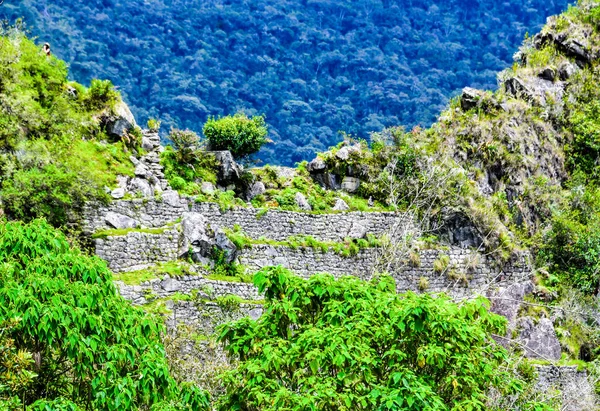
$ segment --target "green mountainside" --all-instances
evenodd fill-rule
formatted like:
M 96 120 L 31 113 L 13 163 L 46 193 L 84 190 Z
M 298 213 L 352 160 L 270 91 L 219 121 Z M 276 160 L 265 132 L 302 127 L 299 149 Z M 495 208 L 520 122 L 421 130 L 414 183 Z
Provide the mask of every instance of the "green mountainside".
M 111 285 L 111 274 L 103 262 L 77 249 L 87 244 L 81 224 L 83 208 L 114 204 L 115 198 L 143 205 L 153 201 L 169 204 L 182 196 L 193 204 L 217 203 L 221 210 L 256 209 L 256 219 L 275 209 L 315 215 L 384 211 L 407 213 L 420 226 L 419 238 L 402 237 L 409 265 L 419 266 L 418 246 L 438 251 L 461 247 L 483 254 L 493 267 L 502 267 L 524 252 L 533 255 L 533 293 L 526 296 L 518 313 L 550 324 L 562 352 L 553 362 L 523 360 L 521 347 L 495 344 L 510 328 L 507 319 L 489 312 L 485 299 L 454 300 L 425 293 L 398 294 L 384 269 L 367 281 L 321 275 L 302 280 L 280 267 L 263 268 L 253 279 L 266 300 L 243 303 L 263 305 L 263 315 L 257 321 L 247 318 L 219 327 L 216 334 L 233 360 L 225 374 L 195 382 L 211 390 L 214 408 L 228 409 L 535 410 L 559 409 L 555 397 L 535 391 L 535 365 L 576 365 L 600 382 L 600 335 L 598 298 L 600 280 L 600 4 L 597 0 L 584 0 L 548 22 L 541 32 L 524 40 L 514 66 L 498 74 L 501 86 L 494 92 L 465 88 L 429 129 L 391 127 L 373 135 L 370 143 L 350 138 L 294 168 L 276 167 L 245 168 L 247 155 L 264 142 L 265 126 L 261 118 L 229 117 L 210 123 L 211 133 L 232 151 L 210 151 L 208 143 L 190 131 L 172 130 L 173 147 L 158 148 L 159 121 L 153 120 L 142 131 L 110 82 L 94 80 L 88 88 L 68 80 L 65 62 L 47 54 L 17 27 L 3 27 L 0 39 L 0 303 L 0 406 L 35 410 L 122 409 L 149 410 L 208 409 L 208 394 L 186 385 L 185 364 L 166 360 L 157 316 L 167 309 L 162 300 L 147 294 L 149 316 L 130 308 Z M 343 243 L 299 236 L 282 241 L 250 238 L 236 226 L 223 234 L 239 250 L 254 245 L 331 250 L 349 259 L 366 248 L 390 249 L 390 237 L 345 239 Z M 136 287 L 162 270 L 171 276 L 193 276 L 191 253 L 198 244 L 188 244 L 190 260 L 114 276 Z M 249 276 L 223 253 L 213 250 L 213 261 L 204 265 L 214 279 L 247 284 Z M 182 229 L 176 220 L 163 227 L 130 227 L 94 233 L 94 240 L 152 236 Z M 433 262 L 434 272 L 447 272 L 451 258 L 447 255 Z M 196 304 L 207 302 L 195 296 L 177 294 L 173 299 Z M 219 299 L 220 306 L 240 306 L 240 299 Z M 202 342 L 210 337 L 189 333 Z M 428 290 L 424 278 L 418 290 Z

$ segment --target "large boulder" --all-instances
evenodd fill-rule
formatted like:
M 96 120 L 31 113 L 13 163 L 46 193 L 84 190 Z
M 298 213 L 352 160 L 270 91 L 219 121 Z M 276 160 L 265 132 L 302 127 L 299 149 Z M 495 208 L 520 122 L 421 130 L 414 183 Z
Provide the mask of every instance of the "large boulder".
M 343 178 L 341 185 L 342 190 L 347 191 L 345 192 L 353 193 L 357 191 L 360 186 L 361 182 L 359 178 L 353 177 L 349 177 L 347 176 Z
M 145 198 L 150 198 L 154 196 L 154 191 L 149 182 L 143 178 L 137 177 L 132 179 L 129 185 L 128 191 L 136 195 L 140 195 Z
M 224 253 L 225 261 L 228 265 L 233 262 L 237 256 L 237 248 L 235 245 L 227 236 L 221 229 L 215 231 L 215 245 L 218 249 Z
M 204 258 L 210 256 L 215 243 L 214 239 L 210 236 L 210 232 L 208 222 L 205 216 L 199 213 L 189 212 L 185 212 L 182 216 L 181 226 L 182 228 L 182 236 L 180 244 L 179 255 L 183 257 L 190 256 L 194 262 L 204 261 Z
M 106 131 L 109 135 L 115 138 L 121 138 L 127 135 L 128 132 L 133 129 L 136 125 L 135 119 L 127 104 L 121 101 L 114 106 L 114 111 L 103 119 L 103 124 Z
M 468 87 L 463 88 L 460 100 L 461 107 L 463 111 L 467 111 L 478 106 L 479 102 L 484 98 L 485 94 L 483 91 Z
M 542 318 L 536 323 L 534 319 L 530 317 L 523 317 L 518 320 L 518 326 L 520 330 L 519 339 L 525 351 L 525 355 L 529 358 L 538 358 L 546 360 L 559 360 L 561 357 L 561 350 L 560 343 L 557 337 L 551 320 L 546 318 Z
M 218 163 L 218 174 L 217 172 L 218 183 L 223 186 L 227 186 L 231 184 L 236 184 L 241 178 L 243 171 L 242 166 L 236 163 L 230 151 L 224 150 L 226 151 L 215 151 L 209 152 L 214 155 L 214 156 Z
M 105 223 L 112 227 L 116 229 L 129 229 L 136 228 L 138 224 L 137 221 L 132 218 L 122 214 L 114 212 L 107 212 L 105 216 Z

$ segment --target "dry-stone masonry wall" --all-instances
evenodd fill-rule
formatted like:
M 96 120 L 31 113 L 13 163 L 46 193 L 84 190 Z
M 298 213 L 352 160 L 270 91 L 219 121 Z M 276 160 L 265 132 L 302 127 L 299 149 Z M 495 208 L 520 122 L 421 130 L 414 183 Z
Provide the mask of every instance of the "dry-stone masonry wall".
M 544 392 L 548 392 L 552 390 L 559 390 L 562 398 L 562 405 L 561 410 L 568 411 L 596 411 L 600 408 L 595 393 L 595 388 L 591 382 L 586 371 L 579 371 L 576 366 L 549 366 L 535 366 L 538 373 L 537 389 Z
M 245 300 L 256 301 L 262 299 L 258 292 L 257 288 L 252 284 L 246 283 L 239 283 L 211 280 L 204 278 L 200 275 L 192 276 L 171 277 L 168 274 L 161 279 L 159 278 L 143 282 L 139 285 L 128 285 L 122 282 L 116 283 L 122 296 L 135 304 L 142 305 L 147 303 L 150 296 L 153 298 L 168 298 L 177 293 L 188 295 L 195 293 L 202 298 L 213 298 L 231 295 L 236 295 Z
M 397 268 L 392 274 L 396 281 L 398 291 L 403 292 L 408 290 L 437 292 L 445 291 L 457 297 L 471 295 L 477 289 L 483 294 L 487 289 L 518 282 L 529 277 L 530 269 L 529 255 L 525 254 L 519 255 L 501 268 L 493 268 L 486 258 L 473 251 L 457 248 L 447 250 L 429 249 L 420 251 L 421 264 L 417 268 L 406 264 Z M 244 250 L 240 258 L 241 262 L 247 266 L 250 273 L 271 265 L 281 265 L 306 278 L 317 272 L 326 272 L 338 277 L 345 275 L 353 275 L 366 279 L 374 272 L 377 249 L 362 249 L 357 256 L 343 257 L 333 252 L 324 253 L 311 248 L 292 249 L 280 246 L 256 245 L 250 249 Z M 137 304 L 144 304 L 148 295 L 160 298 L 168 297 L 175 293 L 190 294 L 193 290 L 209 297 L 229 295 L 237 295 L 246 300 L 258 300 L 263 298 L 252 284 L 207 280 L 202 275 L 175 277 L 171 278 L 167 275 L 161 279 L 154 279 L 137 286 L 131 286 L 120 283 L 121 295 Z M 448 255 L 450 262 L 446 270 L 439 273 L 434 271 L 433 264 L 443 255 Z M 426 287 L 422 289 L 425 281 Z
M 142 269 L 154 264 L 174 260 L 178 258 L 178 243 L 179 233 L 176 228 L 167 228 L 161 234 L 133 231 L 123 235 L 96 239 L 96 254 L 107 262 L 110 269 L 115 272 L 132 271 Z
M 266 212 L 251 207 L 245 208 L 239 207 L 223 212 L 216 203 L 195 203 L 191 198 L 180 198 L 175 192 L 165 192 L 162 199 L 116 201 L 107 206 L 90 206 L 85 210 L 84 230 L 91 233 L 98 230 L 114 228 L 107 222 L 107 213 L 121 214 L 134 219 L 142 227 L 161 227 L 180 218 L 185 210 L 203 214 L 214 228 L 232 228 L 237 225 L 249 236 L 256 239 L 262 237 L 277 240 L 283 240 L 295 235 L 309 235 L 321 241 L 341 241 L 347 237 L 361 237 L 368 233 L 379 236 L 389 231 L 394 225 L 408 226 L 414 229 L 414 223 L 404 214 L 389 212 L 354 212 L 331 214 L 312 214 L 279 210 L 270 210 Z

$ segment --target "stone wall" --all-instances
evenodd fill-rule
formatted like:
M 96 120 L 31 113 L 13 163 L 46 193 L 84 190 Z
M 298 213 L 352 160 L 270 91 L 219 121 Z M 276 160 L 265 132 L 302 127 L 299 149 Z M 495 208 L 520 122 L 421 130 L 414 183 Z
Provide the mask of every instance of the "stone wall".
M 263 237 L 276 240 L 284 240 L 295 235 L 309 235 L 321 241 L 340 241 L 354 234 L 368 233 L 379 236 L 389 231 L 395 224 L 414 228 L 413 222 L 404 214 L 389 212 L 352 212 L 332 214 L 315 214 L 278 210 L 270 210 L 265 213 L 259 209 L 238 207 L 222 213 L 218 205 L 213 203 L 196 203 L 189 199 L 168 195 L 161 201 L 152 199 L 144 200 L 115 201 L 108 206 L 93 205 L 88 207 L 84 214 L 84 231 L 92 233 L 98 230 L 113 228 L 106 222 L 106 215 L 110 212 L 121 214 L 134 219 L 142 227 L 161 227 L 180 218 L 185 210 L 203 214 L 213 227 L 232 228 L 237 225 L 249 236 L 256 239 Z
M 541 391 L 551 393 L 552 390 L 559 390 L 562 398 L 562 405 L 561 410 L 568 411 L 594 411 L 599 409 L 598 399 L 595 393 L 595 388 L 590 379 L 586 371 L 578 371 L 577 366 L 549 366 L 535 366 L 538 373 L 538 380 L 535 387 Z
M 100 238 L 96 239 L 96 254 L 107 262 L 110 269 L 115 272 L 130 271 L 138 270 L 162 262 L 167 262 L 179 258 L 178 247 L 179 231 L 175 228 L 165 229 L 161 234 L 157 234 L 133 231 L 121 236 L 112 236 L 105 238 Z
M 177 293 L 188 295 L 196 293 L 199 298 L 215 298 L 230 295 L 236 295 L 245 300 L 256 301 L 263 298 L 258 292 L 257 288 L 252 284 L 210 280 L 199 275 L 195 276 L 172 277 L 166 275 L 161 279 L 158 278 L 143 282 L 139 285 L 128 285 L 120 281 L 116 282 L 121 295 L 126 299 L 137 305 L 142 305 L 148 303 L 148 297 L 157 298 L 168 298 Z
M 172 311 L 166 319 L 167 327 L 171 329 L 179 324 L 184 324 L 193 326 L 195 331 L 208 336 L 214 333 L 216 326 L 231 321 L 237 320 L 245 317 L 249 317 L 256 320 L 262 315 L 262 305 L 248 304 L 243 303 L 236 307 L 228 307 L 222 306 L 214 302 L 208 302 L 200 303 L 188 301 L 177 301 L 167 307 Z
M 412 291 L 447 292 L 456 297 L 472 295 L 476 290 L 483 294 L 487 289 L 518 282 L 528 278 L 531 270 L 528 254 L 521 254 L 501 268 L 494 268 L 486 258 L 474 251 L 457 248 L 447 250 L 429 249 L 420 251 L 420 265 L 416 267 L 409 264 L 403 264 L 391 273 L 396 281 L 398 292 Z M 374 273 L 378 250 L 374 249 L 363 249 L 355 257 L 343 257 L 333 252 L 324 253 L 311 248 L 301 248 L 295 249 L 265 245 L 255 245 L 250 249 L 244 250 L 240 258 L 241 263 L 247 265 L 250 274 L 266 266 L 281 265 L 306 278 L 317 272 L 326 272 L 338 277 L 345 275 L 354 275 L 367 280 Z M 201 275 L 172 278 L 167 275 L 161 279 L 147 281 L 138 286 L 129 286 L 119 282 L 121 295 L 137 304 L 144 304 L 149 293 L 158 298 L 165 298 L 177 293 L 189 294 L 195 291 L 208 298 L 234 294 L 246 300 L 259 300 L 263 298 L 252 284 L 207 280 Z M 448 255 L 450 262 L 446 270 L 440 273 L 434 272 L 433 264 L 442 255 Z M 112 265 L 124 264 L 112 262 Z

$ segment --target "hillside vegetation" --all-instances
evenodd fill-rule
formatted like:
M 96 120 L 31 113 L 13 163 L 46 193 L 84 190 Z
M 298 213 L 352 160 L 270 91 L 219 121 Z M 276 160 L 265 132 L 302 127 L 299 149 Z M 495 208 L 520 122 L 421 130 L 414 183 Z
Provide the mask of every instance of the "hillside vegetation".
M 342 140 L 339 130 L 366 139 L 370 132 L 397 125 L 430 125 L 452 96 L 465 86 L 491 89 L 496 87 L 496 73 L 512 63 L 512 56 L 525 34 L 537 32 L 547 17 L 565 9 L 569 0 L 526 0 L 499 2 L 490 0 L 414 2 L 410 0 L 308 1 L 304 0 L 252 1 L 171 1 L 155 0 L 140 2 L 113 0 L 39 2 L 32 0 L 6 0 L 0 10 L 0 16 L 12 21 L 21 16 L 40 40 L 50 42 L 55 53 L 70 64 L 73 78 L 87 82 L 94 78 L 106 78 L 118 85 L 142 125 L 150 117 L 160 117 L 166 127 L 188 128 L 200 133 L 207 117 L 232 114 L 245 109 L 250 115 L 265 114 L 276 146 L 265 147 L 259 156 L 267 163 L 289 165 L 306 160 Z

